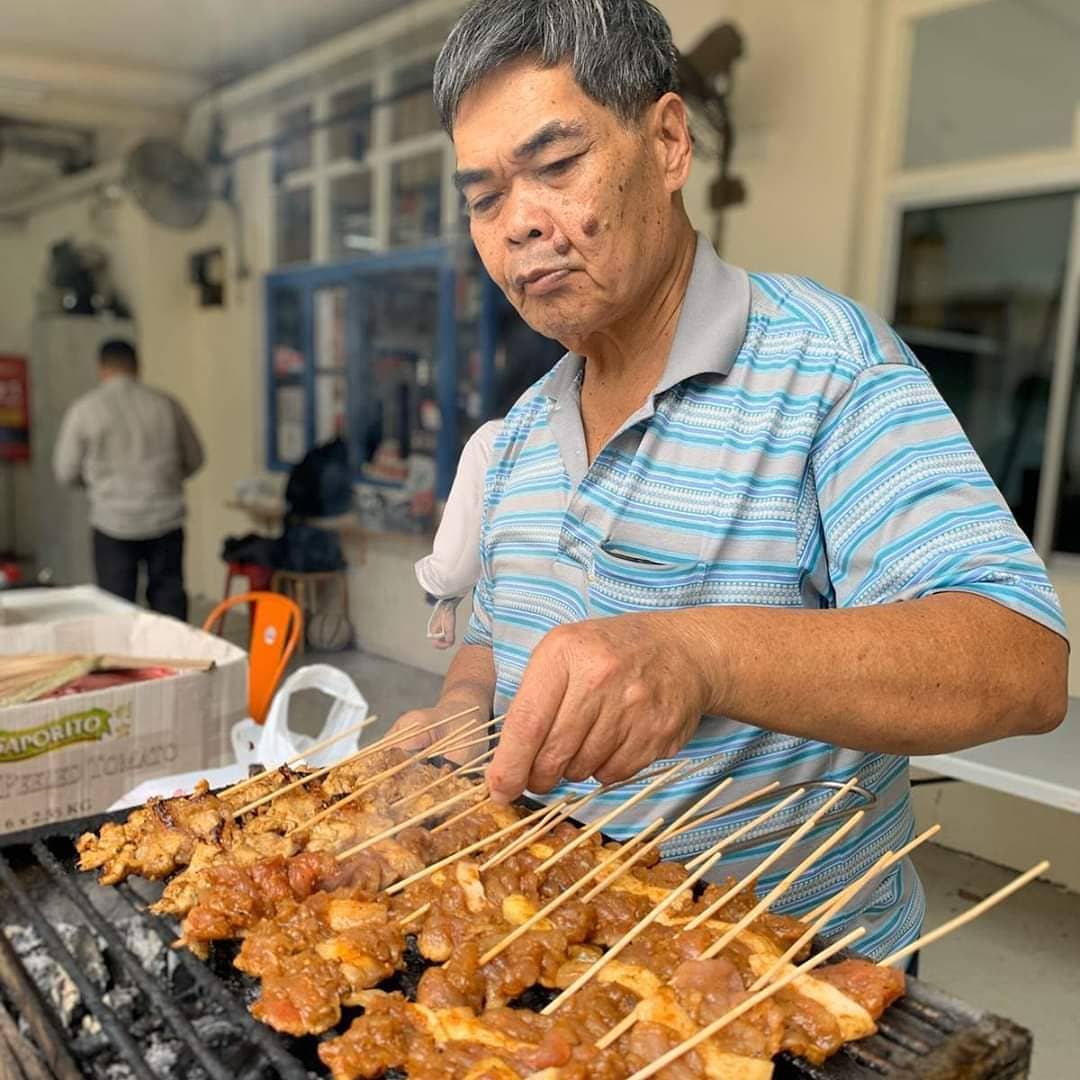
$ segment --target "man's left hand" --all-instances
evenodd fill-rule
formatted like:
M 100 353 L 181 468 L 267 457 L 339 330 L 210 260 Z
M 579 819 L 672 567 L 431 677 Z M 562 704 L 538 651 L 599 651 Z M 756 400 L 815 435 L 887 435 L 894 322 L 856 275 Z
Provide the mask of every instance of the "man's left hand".
M 593 776 L 603 784 L 625 779 L 658 759 L 673 755 L 691 738 L 712 695 L 699 653 L 679 611 L 618 616 L 563 625 L 549 632 L 534 651 L 505 719 L 500 743 L 487 775 L 492 794 L 501 801 L 511 801 L 525 789 L 546 792 L 562 780 L 581 781 Z

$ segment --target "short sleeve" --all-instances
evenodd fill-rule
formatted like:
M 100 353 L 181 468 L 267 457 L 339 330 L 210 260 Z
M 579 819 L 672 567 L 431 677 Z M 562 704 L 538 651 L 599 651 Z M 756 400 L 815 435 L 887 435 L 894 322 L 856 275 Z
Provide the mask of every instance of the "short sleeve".
M 469 623 L 464 639 L 464 644 L 485 646 L 491 648 L 493 644 L 491 586 L 490 580 L 484 573 L 474 587 L 472 602 L 472 611 Z
M 980 594 L 1028 617 L 1064 636 L 1065 626 L 1059 602 L 1043 564 L 1012 515 L 983 464 L 924 369 L 914 363 L 884 363 L 860 371 L 818 429 L 810 459 L 830 580 L 837 607 L 852 607 L 919 598 L 948 590 Z

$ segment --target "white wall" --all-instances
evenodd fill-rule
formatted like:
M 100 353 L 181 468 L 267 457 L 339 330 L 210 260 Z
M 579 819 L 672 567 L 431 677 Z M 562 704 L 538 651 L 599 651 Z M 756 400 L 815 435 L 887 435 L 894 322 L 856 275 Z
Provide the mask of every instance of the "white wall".
M 722 255 L 747 269 L 807 274 L 832 287 L 850 292 L 851 260 L 860 174 L 860 140 L 866 105 L 867 50 L 876 0 L 719 0 L 708 5 L 691 0 L 659 0 L 680 48 L 692 48 L 708 29 L 721 22 L 732 20 L 745 37 L 745 56 L 735 64 L 734 109 L 736 144 L 732 171 L 747 183 L 747 203 L 726 212 Z M 707 170 L 698 162 L 687 202 L 696 221 L 705 220 Z

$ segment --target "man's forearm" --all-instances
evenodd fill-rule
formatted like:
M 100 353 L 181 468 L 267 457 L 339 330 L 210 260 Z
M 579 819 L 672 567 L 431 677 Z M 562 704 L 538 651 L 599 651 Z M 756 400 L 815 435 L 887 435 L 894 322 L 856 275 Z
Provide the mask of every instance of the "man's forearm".
M 762 727 L 856 749 L 907 754 L 944 752 L 999 738 L 1048 731 L 1061 721 L 1067 704 L 1067 645 L 1055 633 L 985 598 L 963 593 L 944 593 L 922 600 L 846 610 L 796 611 L 746 607 L 714 607 L 671 613 L 672 646 L 693 652 L 707 678 L 708 711 Z
M 445 677 L 439 700 L 440 704 L 460 701 L 464 705 L 476 704 L 489 709 L 494 699 L 495 671 L 491 647 L 476 645 L 463 645 L 456 654 Z

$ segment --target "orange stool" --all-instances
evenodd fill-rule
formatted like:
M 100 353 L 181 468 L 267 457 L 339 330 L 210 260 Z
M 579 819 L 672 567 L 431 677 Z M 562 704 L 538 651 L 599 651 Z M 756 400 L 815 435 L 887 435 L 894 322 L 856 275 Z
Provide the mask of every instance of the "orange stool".
M 252 613 L 252 630 L 249 648 L 249 715 L 259 724 L 263 723 L 272 698 L 283 673 L 303 634 L 303 615 L 298 605 L 288 598 L 272 592 L 249 592 L 227 598 L 210 613 L 203 625 L 204 631 L 211 632 L 224 621 L 224 615 L 237 604 L 250 604 Z

